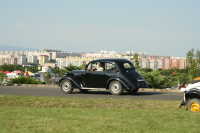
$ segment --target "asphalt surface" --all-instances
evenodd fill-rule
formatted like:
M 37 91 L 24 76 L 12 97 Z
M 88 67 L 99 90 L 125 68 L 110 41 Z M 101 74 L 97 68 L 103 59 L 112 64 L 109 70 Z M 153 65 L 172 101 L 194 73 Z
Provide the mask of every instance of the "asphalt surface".
M 6 94 L 7 95 L 15 95 L 34 96 L 41 96 L 60 97 L 71 97 L 90 98 L 97 98 L 116 99 L 137 99 L 156 100 L 164 100 L 181 101 L 183 97 L 183 95 L 182 93 L 174 92 L 162 91 L 158 91 L 146 90 L 148 89 L 142 90 L 140 89 L 136 94 L 132 95 L 128 94 L 127 92 L 123 92 L 123 94 L 118 96 L 114 95 L 111 95 L 109 91 L 105 91 L 91 90 L 86 93 L 81 93 L 78 89 L 74 89 L 74 91 L 70 94 L 63 94 L 59 87 L 55 87 L 39 86 L 0 86 L 0 95 Z

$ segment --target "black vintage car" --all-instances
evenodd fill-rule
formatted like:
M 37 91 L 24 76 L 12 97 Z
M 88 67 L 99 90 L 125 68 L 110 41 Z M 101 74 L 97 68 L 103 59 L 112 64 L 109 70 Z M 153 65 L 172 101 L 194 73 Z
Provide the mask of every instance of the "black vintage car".
M 94 60 L 90 62 L 86 65 L 85 70 L 74 70 L 68 73 L 66 73 L 66 76 L 62 77 L 59 82 L 59 85 L 62 91 L 62 92 L 67 94 L 72 92 L 75 88 L 80 90 L 82 92 L 87 92 L 88 90 L 97 89 L 101 90 L 102 89 L 109 90 L 111 94 L 116 95 L 121 95 L 124 90 L 131 94 L 133 94 L 137 92 L 139 88 L 147 88 L 148 86 L 143 77 L 136 71 L 134 66 L 131 61 L 124 59 L 113 59 L 107 58 L 109 59 L 102 59 Z

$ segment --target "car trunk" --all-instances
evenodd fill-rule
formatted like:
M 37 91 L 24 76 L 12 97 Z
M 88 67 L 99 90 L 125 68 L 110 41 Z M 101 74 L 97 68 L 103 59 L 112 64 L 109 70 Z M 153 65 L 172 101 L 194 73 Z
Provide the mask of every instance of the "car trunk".
M 131 83 L 132 86 L 134 86 L 134 88 L 147 88 L 148 86 L 145 80 L 144 79 L 136 70 L 132 69 L 127 69 L 125 75 L 126 73 L 125 77 L 126 76 L 129 83 Z

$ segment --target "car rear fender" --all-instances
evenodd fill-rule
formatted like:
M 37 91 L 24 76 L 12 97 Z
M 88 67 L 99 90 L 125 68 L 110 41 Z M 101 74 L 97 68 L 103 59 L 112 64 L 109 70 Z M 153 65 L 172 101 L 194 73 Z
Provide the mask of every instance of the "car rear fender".
M 106 89 L 109 89 L 109 84 L 113 81 L 119 81 L 121 83 L 124 90 L 129 90 L 133 89 L 127 82 L 117 77 L 113 77 L 109 79 L 106 84 Z
M 71 81 L 74 88 L 82 89 L 81 88 L 81 84 L 75 77 L 71 76 L 65 76 L 61 78 L 59 82 L 59 87 L 60 85 L 60 84 L 63 80 L 67 79 Z

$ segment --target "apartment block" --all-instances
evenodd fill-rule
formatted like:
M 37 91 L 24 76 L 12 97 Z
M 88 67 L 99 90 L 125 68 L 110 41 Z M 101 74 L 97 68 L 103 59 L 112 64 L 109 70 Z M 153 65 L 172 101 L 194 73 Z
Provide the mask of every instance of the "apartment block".
M 39 64 L 49 63 L 47 62 L 49 62 L 48 57 L 50 56 L 44 55 L 39 55 Z
M 27 59 L 28 62 L 30 63 L 37 64 L 38 63 L 37 59 L 38 57 L 34 55 L 29 55 Z
M 70 65 L 79 66 L 83 64 L 85 64 L 92 60 L 104 58 L 121 58 L 131 60 L 129 61 L 134 62 L 133 57 L 134 53 L 132 51 L 128 51 L 123 54 L 116 53 L 116 51 L 111 51 L 101 50 L 100 53 L 81 53 L 69 52 L 67 53 L 60 50 L 44 49 L 40 50 L 42 51 L 0 51 L 0 65 L 2 65 L 6 63 L 9 64 L 20 65 L 37 64 L 39 63 L 42 66 L 51 66 L 52 68 L 56 66 L 62 69 Z M 171 69 L 175 67 L 178 68 L 183 69 L 187 66 L 185 58 L 177 57 L 163 56 L 151 55 L 147 55 L 147 54 L 143 52 L 139 52 L 139 64 L 140 68 L 150 68 L 154 70 L 161 69 Z
M 17 63 L 17 65 L 22 65 L 27 63 L 26 59 L 26 55 L 22 54 L 19 54 L 17 58 L 18 58 Z
M 61 69 L 65 69 L 63 68 L 67 66 L 66 63 L 66 58 L 56 58 L 57 65 L 55 65 Z

